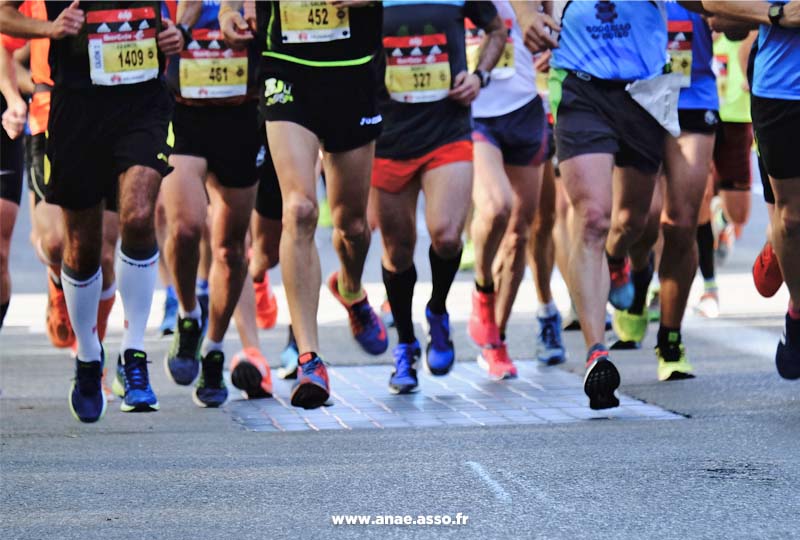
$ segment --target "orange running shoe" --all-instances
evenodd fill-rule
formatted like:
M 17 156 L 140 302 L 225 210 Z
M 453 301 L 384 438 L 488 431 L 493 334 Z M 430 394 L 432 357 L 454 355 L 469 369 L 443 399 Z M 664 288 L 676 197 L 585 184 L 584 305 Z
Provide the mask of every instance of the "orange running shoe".
M 472 311 L 468 326 L 468 331 L 470 336 L 476 344 L 480 347 L 494 346 L 500 344 L 500 339 L 499 330 L 495 321 L 495 297 L 494 293 L 484 293 L 477 290 L 473 290 L 472 297 Z
M 499 345 L 491 347 L 484 347 L 479 355 L 477 359 L 479 366 L 488 372 L 489 378 L 496 381 L 513 378 L 517 378 L 517 369 L 509 357 L 505 343 L 500 343 Z
M 48 275 L 48 301 L 46 313 L 46 324 L 47 332 L 52 344 L 58 348 L 67 348 L 72 346 L 75 342 L 75 335 L 70 322 L 63 290 L 57 286 Z
M 234 386 L 244 391 L 249 399 L 268 398 L 272 396 L 272 389 L 271 371 L 267 361 L 258 349 L 249 346 L 233 356 L 231 364 L 231 380 Z
M 760 295 L 766 298 L 769 298 L 775 295 L 783 283 L 783 277 L 779 262 L 770 242 L 766 242 L 756 259 L 752 269 L 752 273 L 755 286 Z
M 107 299 L 100 300 L 98 307 L 97 332 L 99 339 L 102 344 L 106 333 L 109 316 L 115 302 L 116 294 Z
M 263 281 L 259 282 L 255 281 L 253 283 L 255 293 L 256 305 L 256 316 L 257 326 L 262 329 L 269 329 L 274 327 L 277 321 L 278 309 L 277 301 L 273 292 L 270 286 L 268 273 L 265 272 Z

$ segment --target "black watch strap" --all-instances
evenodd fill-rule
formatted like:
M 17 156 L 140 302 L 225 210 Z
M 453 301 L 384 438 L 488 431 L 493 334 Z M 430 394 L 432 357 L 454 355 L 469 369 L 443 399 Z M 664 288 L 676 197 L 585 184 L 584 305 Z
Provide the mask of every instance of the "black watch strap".
M 184 42 L 184 49 L 191 43 L 192 39 L 191 31 L 190 27 L 184 24 L 176 24 L 177 27 L 183 36 Z
M 476 69 L 474 72 L 479 78 L 481 82 L 480 87 L 484 88 L 489 85 L 491 81 L 491 77 L 490 73 L 480 69 Z
M 769 8 L 768 15 L 771 25 L 778 27 L 781 27 L 780 21 L 783 16 L 784 12 L 784 3 L 772 3 Z

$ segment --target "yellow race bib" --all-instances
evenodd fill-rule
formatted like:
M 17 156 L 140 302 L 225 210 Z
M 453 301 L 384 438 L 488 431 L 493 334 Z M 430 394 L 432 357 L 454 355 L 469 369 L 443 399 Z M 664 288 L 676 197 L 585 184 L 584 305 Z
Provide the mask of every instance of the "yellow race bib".
M 497 64 L 491 73 L 492 79 L 500 80 L 510 78 L 515 74 L 515 65 L 514 44 L 511 35 L 512 27 L 513 23 L 511 19 L 504 20 L 507 31 L 507 36 L 506 43 L 500 58 Z M 465 19 L 466 41 L 466 49 L 468 70 L 473 73 L 477 68 L 480 52 L 480 47 L 486 33 L 481 29 L 477 28 L 469 19 Z
M 88 50 L 90 66 L 90 77 L 94 85 L 107 86 L 133 84 L 156 78 L 159 72 L 158 53 L 156 39 L 156 15 L 152 6 L 123 10 L 110 10 L 90 11 L 87 15 L 86 22 L 90 30 L 88 38 Z
M 350 31 L 349 8 L 336 8 L 324 1 L 280 1 L 280 10 L 282 37 L 283 43 L 326 42 L 350 38 Z
M 248 78 L 248 59 L 246 50 L 236 51 L 228 48 L 224 43 L 221 32 L 217 30 L 195 29 L 192 33 L 192 42 L 180 53 L 179 68 L 180 96 L 187 99 L 202 99 L 239 97 L 246 95 Z
M 385 37 L 383 43 L 387 61 L 385 83 L 391 98 L 396 101 L 408 103 L 418 103 L 439 101 L 446 98 L 449 92 L 451 83 L 451 75 L 446 34 L 434 34 L 422 36 Z

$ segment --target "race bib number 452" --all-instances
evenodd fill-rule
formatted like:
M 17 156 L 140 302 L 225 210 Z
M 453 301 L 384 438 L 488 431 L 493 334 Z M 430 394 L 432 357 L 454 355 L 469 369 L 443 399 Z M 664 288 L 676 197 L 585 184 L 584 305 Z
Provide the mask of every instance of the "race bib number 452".
M 192 33 L 192 41 L 185 50 L 180 53 L 179 70 L 180 93 L 183 98 L 190 99 L 227 98 L 245 96 L 247 91 L 248 65 L 247 50 L 235 51 L 225 45 L 221 32 L 217 30 L 195 29 Z
M 419 36 L 385 37 L 383 43 L 387 61 L 385 83 L 391 98 L 396 101 L 408 103 L 418 103 L 439 101 L 446 98 L 449 92 L 451 83 L 451 74 L 446 35 L 442 34 Z
M 113 86 L 138 83 L 156 78 L 159 72 L 158 53 L 156 39 L 156 15 L 152 6 L 132 9 L 89 11 L 86 21 L 89 26 L 88 49 L 90 68 L 90 77 L 93 84 L 103 86 Z
M 280 10 L 282 37 L 284 43 L 324 42 L 347 39 L 351 36 L 350 30 L 349 7 L 336 8 L 324 1 L 284 1 L 280 1 Z

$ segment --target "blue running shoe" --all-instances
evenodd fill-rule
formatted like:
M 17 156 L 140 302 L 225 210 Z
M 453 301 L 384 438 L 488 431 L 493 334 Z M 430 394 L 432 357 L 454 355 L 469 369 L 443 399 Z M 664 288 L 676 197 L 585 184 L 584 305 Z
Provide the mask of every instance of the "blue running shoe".
M 296 379 L 297 375 L 298 361 L 299 353 L 292 329 L 290 324 L 289 329 L 289 337 L 285 349 L 281 352 L 280 357 L 281 366 L 278 368 L 277 373 L 280 378 L 285 379 Z
M 197 301 L 200 306 L 201 310 L 201 318 L 202 328 L 206 329 L 208 325 L 209 309 L 209 294 L 207 288 L 205 293 L 197 294 Z
M 566 355 L 564 346 L 562 341 L 561 332 L 562 321 L 560 313 L 556 312 L 554 315 L 547 317 L 537 317 L 539 323 L 540 331 L 537 337 L 537 359 L 541 362 L 549 366 L 560 364 L 566 361 Z
M 329 379 L 325 365 L 322 359 L 315 355 L 314 358 L 300 363 L 297 380 L 292 388 L 291 397 L 291 404 L 296 407 L 300 407 L 306 409 L 315 409 L 325 404 L 328 400 L 330 396 Z M 304 353 L 304 357 L 312 353 Z
M 201 326 L 201 321 L 186 317 L 188 318 L 179 318 L 171 347 L 165 357 L 165 370 L 169 378 L 177 384 L 187 386 L 192 384 L 198 375 L 200 364 L 200 350 L 204 334 L 205 327 Z
M 348 303 L 341 295 L 338 290 L 338 272 L 334 272 L 328 277 L 327 286 L 333 295 L 347 310 L 351 328 L 354 337 L 364 351 L 372 355 L 380 355 L 388 349 L 388 336 L 383 321 L 375 313 L 368 300 L 366 293 L 362 300 L 354 303 Z
M 93 423 L 101 419 L 105 412 L 106 406 L 106 399 L 101 384 L 104 360 L 104 354 L 101 350 L 101 357 L 100 361 L 84 362 L 76 358 L 76 365 L 75 378 L 71 386 L 69 400 L 70 411 L 77 420 L 84 423 Z
M 418 386 L 417 372 L 414 366 L 421 356 L 421 350 L 419 342 L 416 340 L 412 343 L 401 343 L 395 346 L 393 350 L 393 354 L 395 362 L 395 369 L 392 373 L 389 382 L 389 391 L 394 394 L 408 394 L 416 391 Z
M 449 314 L 446 312 L 440 315 L 433 314 L 427 306 L 425 312 L 428 329 L 428 341 L 425 353 L 425 363 L 426 367 L 431 374 L 437 376 L 442 376 L 447 374 L 452 368 L 455 359 L 454 346 L 450 336 Z
M 149 382 L 148 364 L 146 352 L 129 348 L 124 353 L 122 359 L 122 365 L 124 373 L 125 393 L 120 409 L 124 412 L 150 412 L 159 410 L 159 404 L 155 394 Z
M 792 319 L 787 313 L 785 320 L 785 329 L 778 344 L 776 352 L 776 365 L 778 373 L 782 378 L 791 380 L 800 379 L 800 321 Z
M 635 294 L 635 288 L 631 278 L 631 268 L 630 261 L 626 256 L 624 264 L 621 267 L 615 268 L 609 265 L 610 279 L 609 302 L 617 309 L 623 311 L 629 309 L 633 302 Z
M 177 323 L 177 319 L 179 304 L 175 290 L 171 285 L 166 288 L 166 294 L 164 306 L 164 313 L 160 328 L 161 335 L 164 336 L 172 335 L 175 327 Z
M 201 407 L 216 408 L 222 406 L 226 401 L 228 397 L 228 391 L 223 378 L 223 370 L 225 357 L 223 351 L 211 351 L 202 359 L 201 366 L 201 373 L 200 378 L 193 392 L 193 400 L 195 404 Z

